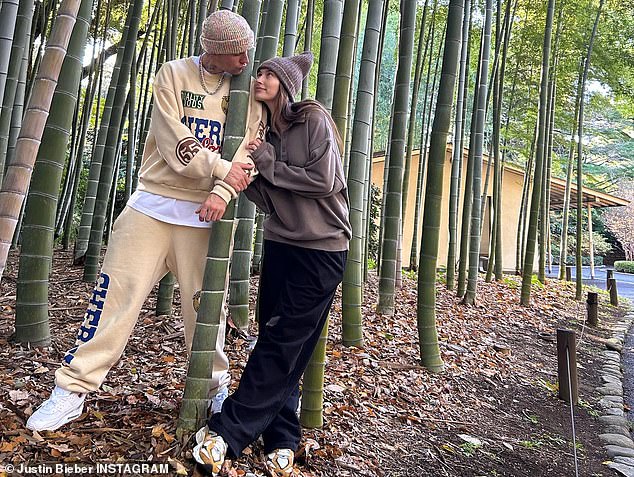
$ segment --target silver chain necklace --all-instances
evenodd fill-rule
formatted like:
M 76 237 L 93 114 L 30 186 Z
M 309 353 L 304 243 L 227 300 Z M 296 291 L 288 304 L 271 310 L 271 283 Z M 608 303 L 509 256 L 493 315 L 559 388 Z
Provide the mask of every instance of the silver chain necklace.
M 222 86 L 224 82 L 225 76 L 224 72 L 220 74 L 219 80 L 215 88 L 211 91 L 207 88 L 204 77 L 204 69 L 202 59 L 202 55 L 199 59 L 199 71 L 201 84 L 204 91 L 209 95 L 214 95 Z

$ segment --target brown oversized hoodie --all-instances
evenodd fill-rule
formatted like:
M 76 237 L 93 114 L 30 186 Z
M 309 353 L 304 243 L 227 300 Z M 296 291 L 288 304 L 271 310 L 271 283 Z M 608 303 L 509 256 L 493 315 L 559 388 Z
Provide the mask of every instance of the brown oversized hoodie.
M 349 220 L 349 202 L 342 164 L 336 140 L 328 120 L 323 114 L 317 111 L 311 111 L 279 135 L 270 130 L 267 141 L 251 154 L 260 174 L 245 191 L 246 195 L 267 214 L 264 224 L 264 238 L 301 247 L 329 251 L 347 251 L 352 232 Z

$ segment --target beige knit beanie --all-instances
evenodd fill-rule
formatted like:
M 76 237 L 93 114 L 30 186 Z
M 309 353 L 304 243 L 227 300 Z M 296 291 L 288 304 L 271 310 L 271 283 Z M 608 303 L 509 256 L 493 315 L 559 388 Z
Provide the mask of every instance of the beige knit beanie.
M 211 14 L 204 20 L 200 39 L 203 48 L 206 53 L 213 54 L 237 54 L 245 52 L 254 45 L 254 35 L 252 30 L 247 21 L 241 16 L 229 10 L 220 10 Z
M 305 52 L 298 55 L 287 57 L 275 57 L 265 61 L 258 66 L 258 71 L 263 68 L 273 71 L 288 94 L 291 102 L 301 88 L 303 79 L 307 76 L 313 61 L 313 54 L 310 52 Z

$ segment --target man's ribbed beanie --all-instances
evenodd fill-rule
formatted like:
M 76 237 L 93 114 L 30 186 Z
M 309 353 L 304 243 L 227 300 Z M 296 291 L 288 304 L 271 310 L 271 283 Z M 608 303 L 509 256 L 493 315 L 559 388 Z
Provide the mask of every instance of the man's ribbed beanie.
M 206 53 L 213 54 L 238 54 L 246 51 L 254 45 L 254 35 L 252 30 L 247 21 L 241 16 L 229 10 L 220 10 L 211 14 L 204 20 L 200 39 L 202 47 Z
M 291 102 L 301 88 L 303 79 L 307 76 L 313 61 L 313 54 L 310 52 L 305 52 L 298 55 L 287 57 L 275 57 L 265 61 L 259 66 L 258 71 L 263 68 L 273 71 L 288 94 Z

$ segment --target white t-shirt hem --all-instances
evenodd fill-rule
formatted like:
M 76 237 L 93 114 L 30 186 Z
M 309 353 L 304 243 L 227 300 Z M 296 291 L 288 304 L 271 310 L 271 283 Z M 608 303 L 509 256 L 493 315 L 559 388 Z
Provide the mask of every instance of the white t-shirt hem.
M 177 225 L 201 228 L 210 228 L 211 222 L 200 221 L 198 216 L 194 211 L 201 205 L 198 203 L 170 198 L 144 191 L 136 190 L 130 197 L 127 203 L 128 206 L 146 215 L 162 222 Z

